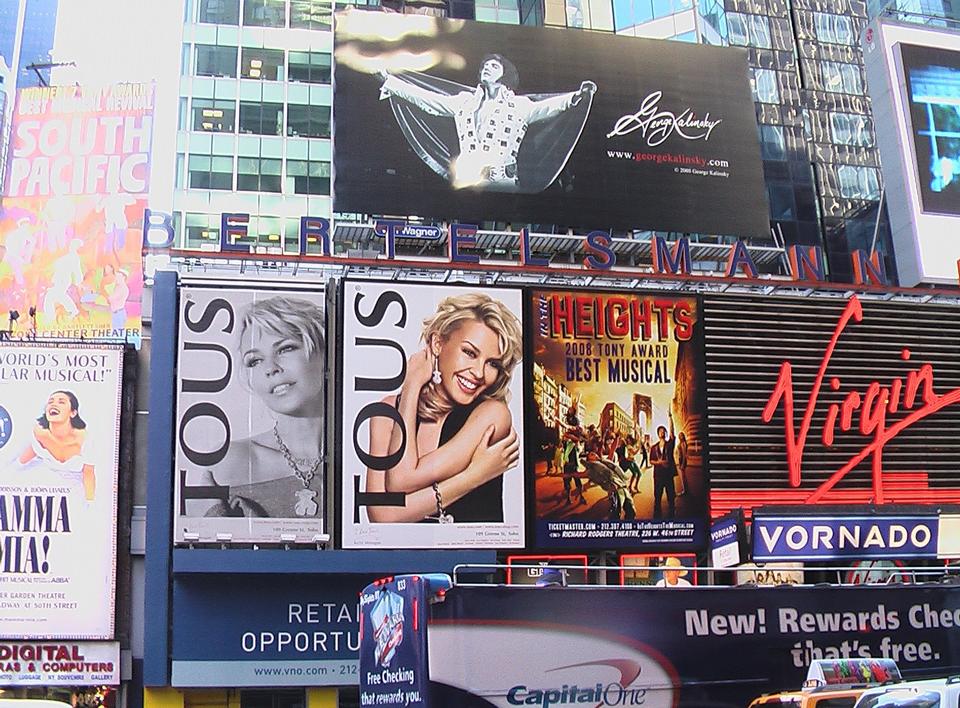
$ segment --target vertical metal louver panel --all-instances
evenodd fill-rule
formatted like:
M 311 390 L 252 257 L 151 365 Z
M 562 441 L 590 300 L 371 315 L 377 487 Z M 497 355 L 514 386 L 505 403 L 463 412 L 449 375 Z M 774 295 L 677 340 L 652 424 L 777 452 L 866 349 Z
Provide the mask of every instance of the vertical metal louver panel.
M 875 503 L 872 453 L 851 469 L 830 491 L 817 496 L 817 489 L 876 440 L 869 415 L 865 421 L 862 405 L 853 412 L 849 431 L 843 432 L 838 418 L 833 445 L 824 445 L 823 434 L 831 403 L 840 405 L 853 390 L 865 400 L 872 382 L 900 401 L 896 410 L 874 415 L 888 431 L 909 416 L 917 418 L 882 445 L 881 480 L 884 503 L 958 503 L 960 494 L 960 402 L 925 411 L 922 384 L 913 405 L 907 408 L 908 374 L 929 363 L 933 373 L 933 392 L 941 398 L 960 387 L 960 309 L 944 305 L 862 301 L 863 321 L 851 320 L 843 330 L 827 367 L 802 456 L 800 487 L 789 485 L 784 411 L 786 400 L 781 400 L 770 423 L 763 422 L 762 411 L 775 390 L 783 361 L 791 361 L 794 399 L 794 430 L 799 435 L 817 373 L 848 300 L 743 296 L 710 296 L 703 299 L 709 430 L 712 514 L 717 515 L 735 507 L 768 504 L 841 503 L 856 504 Z M 901 393 L 897 398 L 895 380 L 900 380 Z

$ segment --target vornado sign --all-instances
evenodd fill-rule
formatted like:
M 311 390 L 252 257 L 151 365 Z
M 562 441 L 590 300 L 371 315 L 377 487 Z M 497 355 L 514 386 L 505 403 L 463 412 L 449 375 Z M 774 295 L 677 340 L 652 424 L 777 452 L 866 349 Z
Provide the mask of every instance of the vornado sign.
M 880 517 L 822 517 L 762 516 L 759 510 L 753 520 L 753 558 L 758 561 L 801 560 L 817 560 L 851 558 L 875 558 L 936 557 L 939 519 L 936 515 Z

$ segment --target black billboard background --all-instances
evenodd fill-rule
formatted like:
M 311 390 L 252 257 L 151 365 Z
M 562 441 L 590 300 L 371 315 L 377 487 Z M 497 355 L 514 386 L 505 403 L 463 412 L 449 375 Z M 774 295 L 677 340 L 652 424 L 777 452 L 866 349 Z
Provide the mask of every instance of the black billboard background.
M 378 39 L 347 33 L 349 24 L 341 13 L 335 38 L 335 207 L 337 211 L 568 225 L 586 228 L 641 228 L 765 237 L 768 233 L 768 211 L 760 158 L 755 111 L 748 84 L 746 53 L 740 50 L 548 28 L 532 28 L 435 19 L 425 32 L 425 18 L 374 13 Z M 456 189 L 427 166 L 411 148 L 391 110 L 390 101 L 379 99 L 381 80 L 375 70 L 388 64 L 396 71 L 399 52 L 434 53 L 432 68 L 421 65 L 416 70 L 474 88 L 481 61 L 488 53 L 500 53 L 516 65 L 521 79 L 517 94 L 553 94 L 577 91 L 585 80 L 598 85 L 584 129 L 559 177 L 538 195 Z M 649 145 L 641 130 L 606 138 L 620 119 L 637 113 L 644 99 L 657 90 L 663 93 L 656 107 L 669 127 L 690 108 L 698 119 L 722 120 L 707 139 L 685 140 L 674 132 L 659 145 Z M 702 133 L 702 128 L 680 127 L 690 135 Z M 379 36 L 400 36 L 396 41 L 381 40 Z M 421 27 L 417 33 L 404 33 L 409 27 Z M 728 166 L 706 167 L 711 160 Z M 728 177 L 696 173 L 714 171 Z M 350 67 L 362 65 L 367 74 Z
M 812 658 L 894 658 L 905 678 L 947 676 L 960 668 L 960 637 L 954 624 L 960 617 L 960 588 L 931 585 L 914 587 L 728 588 L 666 590 L 661 588 L 542 591 L 525 588 L 455 588 L 447 592 L 445 602 L 432 606 L 431 633 L 436 623 L 464 632 L 477 625 L 501 626 L 503 632 L 565 632 L 569 636 L 597 637 L 621 643 L 626 657 L 638 650 L 668 669 L 673 687 L 651 682 L 652 677 L 641 671 L 631 687 L 647 687 L 645 705 L 670 704 L 664 690 L 674 690 L 675 706 L 743 707 L 763 693 L 800 689 Z M 476 708 L 500 704 L 483 700 L 504 690 L 504 682 L 492 683 L 485 675 L 497 675 L 495 666 L 478 670 L 467 690 L 434 682 L 432 696 L 439 704 Z M 463 641 L 455 646 L 466 666 L 481 667 L 512 660 L 507 640 L 503 646 L 480 646 Z M 564 681 L 563 671 L 579 658 L 559 651 L 554 656 L 556 668 L 543 675 L 530 671 L 527 687 L 559 687 Z M 453 650 L 453 646 L 435 646 L 431 637 L 431 652 Z M 443 683 L 443 678 L 431 669 L 431 681 Z M 610 657 L 611 664 L 622 657 Z
M 848 433 L 839 427 L 831 447 L 821 441 L 830 405 L 840 405 L 854 391 L 865 398 L 872 382 L 889 389 L 898 378 L 905 393 L 908 374 L 929 363 L 933 370 L 933 390 L 937 396 L 955 395 L 960 382 L 960 362 L 955 345 L 960 333 L 960 313 L 955 306 L 931 303 L 861 300 L 863 321 L 850 320 L 841 333 L 824 378 L 803 453 L 801 486 L 794 488 L 789 483 L 783 401 L 777 406 L 770 423 L 764 423 L 761 412 L 774 391 L 783 361 L 792 362 L 795 430 L 799 434 L 814 382 L 829 342 L 851 301 L 838 298 L 796 298 L 725 295 L 703 297 L 703 311 L 710 461 L 711 511 L 715 516 L 740 506 L 746 511 L 763 504 L 800 505 L 836 472 L 873 442 L 874 434 L 860 434 L 861 412 L 855 410 Z M 960 504 L 960 406 L 953 402 L 916 421 L 884 444 L 882 458 L 886 504 Z M 818 502 L 824 504 L 871 504 L 871 455 L 867 456 Z M 887 429 L 924 407 L 922 387 L 911 409 L 902 400 L 896 412 L 887 412 L 885 425 Z M 836 376 L 841 386 L 835 392 L 829 383 Z M 910 351 L 909 362 L 902 359 L 904 348 Z

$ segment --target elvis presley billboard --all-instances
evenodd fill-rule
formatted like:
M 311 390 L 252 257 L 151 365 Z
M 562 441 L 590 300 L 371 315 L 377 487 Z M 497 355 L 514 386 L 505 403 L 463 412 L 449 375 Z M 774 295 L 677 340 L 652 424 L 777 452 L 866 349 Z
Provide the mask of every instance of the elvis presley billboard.
M 769 225 L 755 115 L 749 87 L 746 54 L 742 50 L 547 28 L 514 27 L 410 15 L 396 15 L 352 10 L 337 15 L 335 41 L 334 150 L 335 177 L 334 206 L 337 211 L 501 221 L 766 236 Z

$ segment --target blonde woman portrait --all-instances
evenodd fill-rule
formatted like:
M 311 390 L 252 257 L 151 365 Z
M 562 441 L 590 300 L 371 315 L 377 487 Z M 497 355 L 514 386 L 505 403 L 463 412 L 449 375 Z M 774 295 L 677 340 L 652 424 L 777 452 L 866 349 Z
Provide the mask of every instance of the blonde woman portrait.
M 401 391 L 382 400 L 397 409 L 404 428 L 388 417 L 370 419 L 370 455 L 382 457 L 399 452 L 406 430 L 406 444 L 397 464 L 384 472 L 367 468 L 365 491 L 403 493 L 404 506 L 367 506 L 367 512 L 371 522 L 417 522 L 426 520 L 444 523 L 503 522 L 504 515 L 502 474 L 519 463 L 519 442 L 508 406 L 511 379 L 523 353 L 520 320 L 502 302 L 482 293 L 469 293 L 441 299 L 436 312 L 424 319 L 421 340 L 423 347 L 409 358 Z
M 270 427 L 245 439 L 233 440 L 224 459 L 206 473 L 204 483 L 229 487 L 228 500 L 217 502 L 205 515 L 214 516 L 284 518 L 321 517 L 323 512 L 322 436 L 323 432 L 325 353 L 323 330 L 325 314 L 320 306 L 307 300 L 283 296 L 276 296 L 252 302 L 238 316 L 234 362 L 234 374 L 268 411 L 272 419 Z

